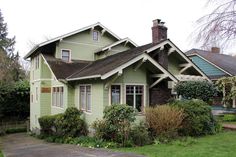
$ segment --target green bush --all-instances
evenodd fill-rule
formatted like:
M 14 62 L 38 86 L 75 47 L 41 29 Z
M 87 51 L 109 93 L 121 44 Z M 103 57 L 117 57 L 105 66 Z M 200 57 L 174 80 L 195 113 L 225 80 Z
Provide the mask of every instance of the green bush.
M 175 90 L 179 96 L 180 95 L 183 96 L 184 99 L 190 99 L 188 100 L 195 99 L 200 99 L 206 102 L 210 102 L 214 95 L 215 96 L 217 92 L 217 90 L 214 86 L 213 83 L 205 81 L 187 81 L 185 82 L 180 82 L 175 86 Z
M 129 135 L 131 128 L 131 123 L 135 121 L 135 110 L 131 107 L 127 105 L 121 104 L 117 105 L 115 105 L 107 106 L 104 111 L 104 116 L 102 121 L 95 121 L 92 126 L 95 130 L 95 135 L 99 138 L 120 143 L 124 146 L 129 144 Z
M 138 123 L 140 124 L 135 124 L 132 128 L 130 134 L 131 140 L 133 144 L 137 146 L 141 146 L 149 144 L 153 143 L 152 142 L 151 138 L 150 138 L 148 130 L 146 125 L 142 122 Z
M 223 121 L 225 122 L 229 122 L 236 121 L 236 115 L 234 114 L 225 114 L 223 117 Z
M 55 124 L 56 130 L 58 135 L 63 136 L 78 137 L 76 136 L 86 135 L 88 131 L 87 132 L 87 127 L 85 122 L 81 117 L 82 112 L 78 110 L 78 109 L 74 107 L 69 107 L 71 108 L 67 108 L 64 114 L 62 114 L 55 119 Z
M 27 132 L 27 128 L 10 128 L 6 130 L 7 135 L 8 134 L 17 133 L 23 132 Z
M 29 110 L 30 98 L 30 88 L 29 81 L 25 80 L 23 81 L 19 81 L 14 83 L 10 83 L 2 82 L 1 81 L 0 79 L 0 118 L 2 120 L 12 120 L 10 119 L 24 120 L 29 116 L 30 108 Z
M 170 141 L 171 140 L 177 137 L 178 137 L 178 130 L 182 127 L 182 123 L 185 116 L 183 109 L 179 109 L 179 108 L 168 105 L 163 105 L 155 107 L 150 107 L 145 109 L 146 114 L 145 114 L 148 125 L 153 137 L 157 138 L 162 142 Z
M 51 135 L 71 137 L 75 137 L 88 134 L 87 133 L 87 127 L 85 122 L 81 117 L 82 112 L 77 109 L 78 108 L 72 107 L 70 107 L 66 109 L 65 113 L 54 115 L 44 116 L 39 118 L 39 123 L 41 128 L 41 132 L 46 135 Z
M 183 121 L 183 127 L 179 131 L 180 134 L 186 136 L 198 136 L 210 134 L 214 134 L 216 132 L 216 128 L 217 122 L 214 118 L 211 111 L 211 107 L 208 104 L 201 100 L 195 100 L 186 100 L 176 101 L 171 104 L 173 105 L 183 109 L 185 114 L 185 117 Z
M 57 118 L 61 115 L 63 114 L 57 114 L 55 115 L 51 115 L 43 116 L 38 119 L 41 129 L 41 133 L 43 134 L 47 134 L 49 135 L 53 134 L 53 127 L 55 127 L 55 122 Z

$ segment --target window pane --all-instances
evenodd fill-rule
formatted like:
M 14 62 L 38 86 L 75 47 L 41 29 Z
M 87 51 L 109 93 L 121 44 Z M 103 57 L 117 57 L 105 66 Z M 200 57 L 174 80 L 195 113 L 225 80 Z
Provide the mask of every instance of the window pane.
M 60 87 L 60 107 L 63 107 L 63 87 Z
M 134 86 L 126 86 L 126 94 L 133 94 L 134 92 Z
M 142 110 L 142 95 L 136 95 L 136 104 L 135 102 L 136 106 L 136 108 L 140 113 Z
M 85 90 L 85 86 L 80 86 L 80 106 L 82 110 L 85 110 L 86 100 Z
M 68 50 L 62 50 L 62 60 L 68 62 L 69 62 L 70 56 L 70 51 Z
M 133 107 L 134 105 L 134 96 L 132 95 L 126 95 L 126 104 Z
M 86 105 L 87 103 L 87 111 L 91 111 L 91 86 L 86 86 L 86 91 L 87 101 Z
M 93 31 L 93 40 L 98 41 L 98 32 L 97 31 Z
M 112 85 L 111 88 L 111 104 L 120 104 L 120 85 Z
M 56 96 L 57 97 L 56 100 L 56 106 L 59 107 L 60 105 L 60 96 L 59 87 L 55 88 L 57 89 Z

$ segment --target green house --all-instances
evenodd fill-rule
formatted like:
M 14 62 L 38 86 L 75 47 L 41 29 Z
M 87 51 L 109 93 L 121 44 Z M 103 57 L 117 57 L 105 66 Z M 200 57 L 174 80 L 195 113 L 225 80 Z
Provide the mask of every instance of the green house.
M 31 88 L 30 93 L 31 97 L 30 108 L 30 129 L 34 130 L 39 128 L 38 118 L 42 116 L 63 113 L 67 107 L 76 107 L 83 111 L 83 116 L 86 122 L 90 125 L 94 120 L 103 118 L 103 111 L 106 106 L 114 104 L 127 104 L 138 110 L 137 118 L 143 118 L 144 107 L 151 105 L 157 105 L 166 103 L 170 98 L 175 96 L 173 89 L 174 85 L 179 81 L 198 80 L 207 80 L 207 77 L 171 40 L 167 39 L 167 28 L 161 20 L 158 19 L 153 21 L 152 34 L 152 43 L 141 46 L 139 46 L 128 38 L 122 39 L 100 23 L 94 24 L 75 31 L 44 42 L 34 47 L 24 58 L 31 60 L 30 84 Z

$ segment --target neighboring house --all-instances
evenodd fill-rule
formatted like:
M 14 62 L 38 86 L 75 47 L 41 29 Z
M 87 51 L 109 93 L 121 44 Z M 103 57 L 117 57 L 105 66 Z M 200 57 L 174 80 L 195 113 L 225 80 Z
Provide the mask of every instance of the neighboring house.
M 213 82 L 216 81 L 221 78 L 224 77 L 236 76 L 236 57 L 230 56 L 231 55 L 220 54 L 220 49 L 216 47 L 212 47 L 211 51 L 208 51 L 196 49 L 192 49 L 186 52 L 186 55 L 203 71 Z M 217 105 L 221 104 L 222 96 L 220 96 L 215 98 L 214 104 Z M 232 101 L 233 105 L 232 105 L 235 109 L 236 105 L 236 101 L 234 100 Z
M 202 71 L 213 81 L 214 81 L 222 77 L 232 76 L 236 76 L 236 58 L 232 56 L 223 54 L 220 54 L 220 49 L 216 47 L 212 47 L 212 49 L 211 51 L 207 51 L 198 49 L 192 49 L 186 52 L 186 54 Z
M 206 75 L 173 43 L 167 37 L 167 29 L 160 20 L 154 20 L 152 30 L 153 42 L 142 46 L 137 46 L 133 41 L 128 38 L 122 39 L 101 24 L 97 23 L 39 44 L 26 55 L 25 59 L 30 58 L 31 62 L 30 83 L 31 88 L 30 119 L 31 130 L 39 128 L 38 118 L 42 116 L 60 113 L 64 112 L 67 107 L 73 106 L 84 111 L 83 115 L 87 123 L 91 124 L 94 120 L 103 118 L 103 111 L 106 106 L 113 104 L 127 104 L 138 110 L 141 114 L 145 106 L 163 104 L 176 93 L 172 91 L 174 84 L 180 81 L 208 79 Z M 136 115 L 142 117 L 142 114 Z

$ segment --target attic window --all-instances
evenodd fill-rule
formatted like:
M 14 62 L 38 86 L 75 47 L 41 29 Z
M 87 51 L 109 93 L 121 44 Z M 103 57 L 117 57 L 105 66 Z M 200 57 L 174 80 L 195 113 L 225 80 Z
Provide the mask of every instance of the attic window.
M 99 32 L 95 30 L 93 32 L 93 39 L 94 41 L 98 41 Z
M 61 50 L 61 57 L 63 61 L 68 62 L 70 61 L 70 50 L 66 50 L 65 49 Z

